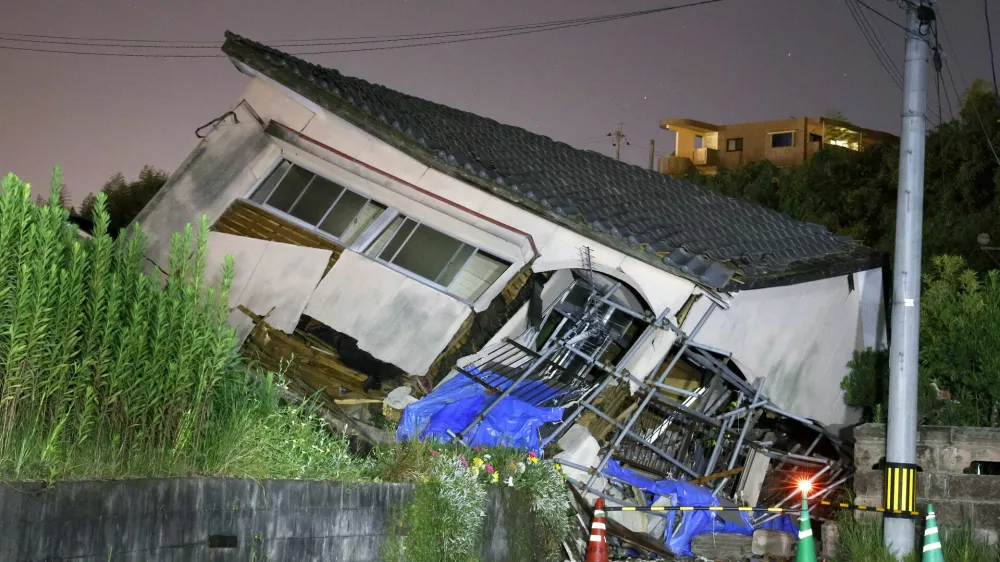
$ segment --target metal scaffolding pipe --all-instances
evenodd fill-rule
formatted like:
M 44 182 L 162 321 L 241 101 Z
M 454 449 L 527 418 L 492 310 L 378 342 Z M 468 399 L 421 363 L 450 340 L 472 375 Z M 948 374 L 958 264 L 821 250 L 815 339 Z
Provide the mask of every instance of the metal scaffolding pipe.
M 670 371 L 680 359 L 684 352 L 688 347 L 688 342 L 695 337 L 707 321 L 711 314 L 718 306 L 713 302 L 694 328 L 689 336 L 685 338 L 680 348 L 666 368 L 656 381 L 662 383 L 666 378 Z M 646 395 L 636 410 L 625 425 L 625 431 L 630 430 L 653 397 L 656 393 L 654 389 L 646 393 Z M 620 432 L 615 440 L 596 468 L 601 471 L 625 437 L 626 432 Z M 588 483 L 588 488 L 593 482 L 594 476 L 593 475 Z
M 558 438 L 567 427 L 580 416 L 584 408 L 595 400 L 609 383 L 622 372 L 625 371 L 625 367 L 638 352 L 641 346 L 650 338 L 657 328 L 653 325 L 648 325 L 618 363 L 613 371 L 605 365 L 597 363 L 594 364 L 611 375 L 604 378 L 597 387 L 553 432 L 541 442 L 539 449 L 543 450 L 549 443 Z M 668 306 L 656 318 L 657 323 L 665 318 L 671 312 Z

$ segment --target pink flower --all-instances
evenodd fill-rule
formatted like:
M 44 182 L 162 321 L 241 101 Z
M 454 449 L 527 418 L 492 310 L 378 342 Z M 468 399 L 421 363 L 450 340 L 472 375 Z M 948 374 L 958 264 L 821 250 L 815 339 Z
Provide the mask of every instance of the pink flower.
M 431 449 L 429 452 L 431 456 L 435 456 L 435 457 L 440 455 L 440 452 L 436 450 Z
M 486 470 L 488 474 L 492 474 L 494 473 L 494 469 L 492 465 L 491 464 L 487 464 L 485 467 Z
M 464 455 L 459 457 L 459 460 L 463 466 L 468 467 L 468 464 L 464 456 Z
M 537 454 L 535 452 L 531 451 L 528 452 L 528 457 L 531 458 L 536 458 L 537 456 Z
M 481 452 L 483 451 L 483 447 L 481 446 L 477 446 L 473 449 L 477 452 Z

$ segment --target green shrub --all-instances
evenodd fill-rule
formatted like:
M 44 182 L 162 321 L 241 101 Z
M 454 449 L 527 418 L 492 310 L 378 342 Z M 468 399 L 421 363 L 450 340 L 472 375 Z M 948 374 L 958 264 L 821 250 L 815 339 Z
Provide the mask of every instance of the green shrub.
M 569 532 L 569 497 L 565 482 L 557 466 L 515 449 L 477 447 L 473 449 L 453 444 L 415 441 L 395 444 L 377 453 L 374 465 L 378 477 L 409 478 L 416 484 L 414 501 L 398 516 L 400 530 L 406 536 L 392 539 L 385 545 L 385 558 L 392 561 L 423 562 L 453 561 L 462 562 L 478 560 L 483 538 L 491 529 L 483 529 L 485 518 L 484 506 L 489 488 L 496 488 L 505 519 L 511 558 L 553 562 L 562 562 L 562 544 Z
M 139 228 L 113 241 L 109 233 L 105 194 L 96 196 L 93 238 L 82 240 L 60 203 L 61 172 L 56 167 L 49 202 L 45 206 L 31 203 L 29 186 L 11 174 L 3 179 L 0 201 L 0 478 L 109 477 L 196 474 L 224 474 L 233 476 L 326 478 L 359 476 L 365 465 L 348 457 L 346 440 L 325 433 L 307 409 L 279 405 L 275 376 L 258 380 L 241 364 L 234 331 L 227 323 L 228 293 L 235 265 L 227 256 L 218 286 L 205 287 L 205 258 L 208 227 L 204 218 L 196 236 L 190 226 L 174 236 L 165 286 L 144 273 L 146 238 Z
M 933 259 L 933 268 L 925 275 L 921 306 L 920 331 L 918 409 L 922 424 L 988 427 L 1000 427 L 1000 313 L 1000 271 L 996 270 L 980 275 L 967 268 L 960 257 L 941 256 Z M 845 404 L 862 409 L 865 421 L 882 422 L 888 399 L 889 351 L 868 350 L 856 353 L 849 365 L 849 373 L 841 383 Z

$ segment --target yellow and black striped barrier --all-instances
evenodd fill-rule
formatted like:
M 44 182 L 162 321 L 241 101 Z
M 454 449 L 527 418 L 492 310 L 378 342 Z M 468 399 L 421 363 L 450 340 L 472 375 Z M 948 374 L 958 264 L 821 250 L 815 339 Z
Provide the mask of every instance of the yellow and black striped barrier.
M 720 506 L 650 506 L 646 507 L 632 506 L 606 506 L 605 511 L 638 512 L 659 512 L 678 511 L 682 512 L 697 511 L 707 511 L 718 512 L 727 511 L 796 514 L 801 512 L 801 508 L 759 507 Z M 901 516 L 921 516 L 919 511 L 904 511 L 900 510 L 890 511 L 883 507 L 878 507 L 856 504 L 821 501 L 814 504 L 836 508 L 890 514 Z
M 890 516 L 905 517 L 907 513 L 916 509 L 915 496 L 915 486 L 917 475 L 917 465 L 902 463 L 886 463 L 885 470 L 886 475 L 884 496 L 886 503 L 886 514 Z

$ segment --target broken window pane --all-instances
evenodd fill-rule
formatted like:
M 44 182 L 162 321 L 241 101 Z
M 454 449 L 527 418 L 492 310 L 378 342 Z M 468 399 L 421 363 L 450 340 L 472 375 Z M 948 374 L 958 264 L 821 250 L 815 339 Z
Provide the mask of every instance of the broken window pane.
M 345 192 L 345 188 L 324 178 L 317 176 L 309 185 L 291 210 L 290 214 L 311 225 L 317 224 L 337 198 L 344 191 L 343 198 L 354 194 L 350 192 Z
M 315 175 L 310 172 L 297 166 L 292 166 L 278 186 L 266 201 L 267 205 L 284 212 L 288 211 L 302 192 L 309 182 Z
M 352 245 L 361 234 L 386 210 L 386 206 L 380 204 L 369 200 L 362 210 L 351 223 L 346 230 L 340 237 L 341 241 L 348 246 Z
M 471 302 L 476 300 L 500 277 L 510 264 L 481 251 L 477 251 L 468 261 L 465 266 L 456 277 L 450 288 L 455 295 Z
M 393 263 L 426 279 L 431 280 L 437 279 L 452 258 L 464 243 L 433 229 L 421 224 L 415 230 L 409 239 L 392 260 Z
M 365 204 L 367 200 L 367 198 L 351 191 L 346 190 L 323 221 L 319 228 L 336 237 L 340 238 Z
M 288 161 L 282 161 L 258 187 L 251 197 L 251 201 L 259 204 L 263 204 L 291 165 Z

